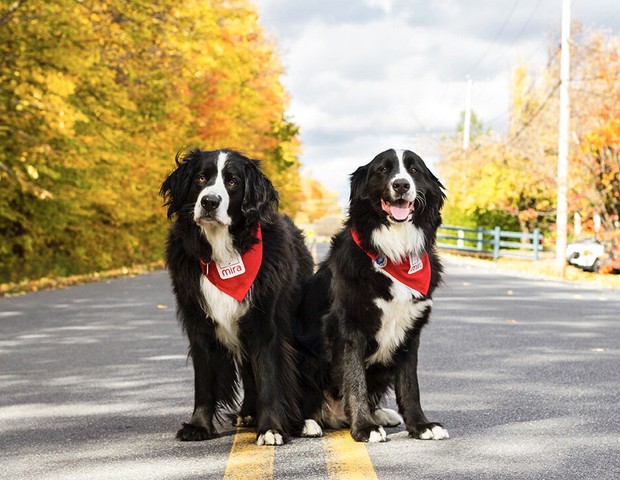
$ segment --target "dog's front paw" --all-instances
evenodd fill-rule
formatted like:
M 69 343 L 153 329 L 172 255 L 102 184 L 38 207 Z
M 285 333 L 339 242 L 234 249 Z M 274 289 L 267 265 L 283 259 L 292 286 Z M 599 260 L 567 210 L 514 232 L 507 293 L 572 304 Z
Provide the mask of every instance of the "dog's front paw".
M 376 443 L 383 442 L 387 441 L 387 436 L 385 431 L 382 426 L 369 426 L 369 427 L 351 430 L 351 435 L 355 441 L 360 442 Z
M 256 443 L 258 446 L 267 445 L 284 445 L 284 437 L 279 431 L 275 430 L 268 430 L 263 433 L 258 435 Z
M 416 426 L 414 428 L 409 430 L 409 436 L 413 438 L 424 440 L 442 440 L 450 438 L 448 432 L 441 424 L 435 422 L 431 422 L 431 423 L 414 425 Z
M 212 439 L 218 436 L 216 432 L 212 429 L 208 429 L 200 426 L 196 426 L 188 423 L 183 423 L 183 427 L 176 433 L 176 438 L 182 441 L 200 441 Z

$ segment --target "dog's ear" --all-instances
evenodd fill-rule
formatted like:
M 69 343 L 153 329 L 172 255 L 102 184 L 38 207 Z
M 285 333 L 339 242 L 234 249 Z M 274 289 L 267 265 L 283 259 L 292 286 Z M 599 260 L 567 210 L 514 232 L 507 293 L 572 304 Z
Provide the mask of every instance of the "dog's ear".
M 169 219 L 181 211 L 191 185 L 193 176 L 192 173 L 196 162 L 193 161 L 195 157 L 200 155 L 199 149 L 193 149 L 183 154 L 180 150 L 175 157 L 176 169 L 168 175 L 162 184 L 159 193 L 164 199 L 164 206 L 168 207 L 167 215 Z
M 263 173 L 260 169 L 258 161 L 254 160 L 248 159 L 244 168 L 245 177 L 244 192 L 244 196 L 241 208 L 246 220 L 246 224 L 253 225 L 261 221 L 266 220 L 271 213 L 277 210 L 279 199 L 278 194 L 272 183 Z
M 354 200 L 365 198 L 367 197 L 365 190 L 366 190 L 368 179 L 369 166 L 367 165 L 358 168 L 350 177 L 350 202 Z
M 424 168 L 428 177 L 434 182 L 435 182 L 440 189 L 445 190 L 444 186 L 440 181 L 432 172 L 424 162 L 423 164 Z
M 416 199 L 417 206 L 415 212 L 419 222 L 434 229 L 438 229 L 442 222 L 441 212 L 446 198 L 445 188 L 439 180 L 431 171 L 423 161 L 417 165 L 424 177 L 427 185 L 424 191 L 423 200 L 420 205 L 420 199 L 419 195 Z
M 432 172 L 424 162 L 422 162 L 425 172 L 430 181 L 435 184 L 435 188 L 431 189 L 432 194 L 436 197 L 435 200 L 436 207 L 438 211 L 442 209 L 444 202 L 446 198 L 444 185 L 441 182 Z

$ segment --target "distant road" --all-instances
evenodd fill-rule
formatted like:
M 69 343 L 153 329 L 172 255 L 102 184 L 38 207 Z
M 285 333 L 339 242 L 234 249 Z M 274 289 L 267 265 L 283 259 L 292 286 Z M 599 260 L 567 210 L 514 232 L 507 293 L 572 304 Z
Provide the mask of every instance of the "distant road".
M 176 322 L 167 275 L 165 271 L 0 300 L 0 479 L 217 479 L 244 462 L 248 478 L 303 479 L 327 479 L 329 474 L 367 466 L 366 479 L 608 479 L 620 478 L 620 417 L 617 400 L 620 381 L 620 292 L 548 280 L 537 280 L 467 264 L 465 260 L 449 260 L 446 284 L 436 296 L 431 324 L 423 331 L 420 363 L 422 400 L 430 419 L 444 422 L 450 433 L 450 440 L 431 442 L 408 439 L 402 427 L 388 430 L 388 443 L 365 445 L 347 443 L 347 436 L 332 432 L 326 439 L 294 439 L 286 446 L 261 450 L 251 443 L 252 435 L 236 434 L 229 426 L 220 439 L 200 443 L 180 443 L 173 438 L 178 427 L 192 413 L 193 371 L 186 359 L 186 343 Z

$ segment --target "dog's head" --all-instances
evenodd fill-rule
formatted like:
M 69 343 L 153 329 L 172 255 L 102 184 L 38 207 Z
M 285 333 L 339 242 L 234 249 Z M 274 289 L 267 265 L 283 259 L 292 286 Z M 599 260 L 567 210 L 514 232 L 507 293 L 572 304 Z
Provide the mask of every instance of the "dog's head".
M 442 184 L 432 173 L 421 158 L 412 151 L 391 149 L 377 155 L 370 163 L 357 169 L 351 176 L 351 184 L 350 203 L 352 208 L 359 202 L 370 203 L 372 209 L 387 222 L 394 223 L 400 223 L 410 220 L 415 222 L 427 214 L 437 214 L 442 207 L 445 197 Z
M 271 182 L 260 170 L 259 163 L 231 150 L 205 151 L 195 148 L 183 154 L 177 154 L 176 159 L 177 168 L 166 178 L 161 187 L 160 194 L 164 197 L 169 219 L 176 215 L 180 219 L 191 221 L 202 227 L 225 227 L 241 223 L 251 226 L 264 219 L 278 207 L 278 195 Z

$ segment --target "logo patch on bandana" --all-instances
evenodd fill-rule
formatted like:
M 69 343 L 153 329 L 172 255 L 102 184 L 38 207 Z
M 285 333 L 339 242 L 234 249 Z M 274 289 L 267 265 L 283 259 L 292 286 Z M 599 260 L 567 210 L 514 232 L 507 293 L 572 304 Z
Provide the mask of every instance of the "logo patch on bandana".
M 219 274 L 222 280 L 232 278 L 241 275 L 245 272 L 245 266 L 241 257 L 242 256 L 238 256 L 227 264 L 220 266 L 216 261 L 216 267 Z
M 414 274 L 422 270 L 424 265 L 421 259 L 421 258 L 415 256 L 411 256 L 409 257 L 410 267 L 407 273 L 410 275 Z

